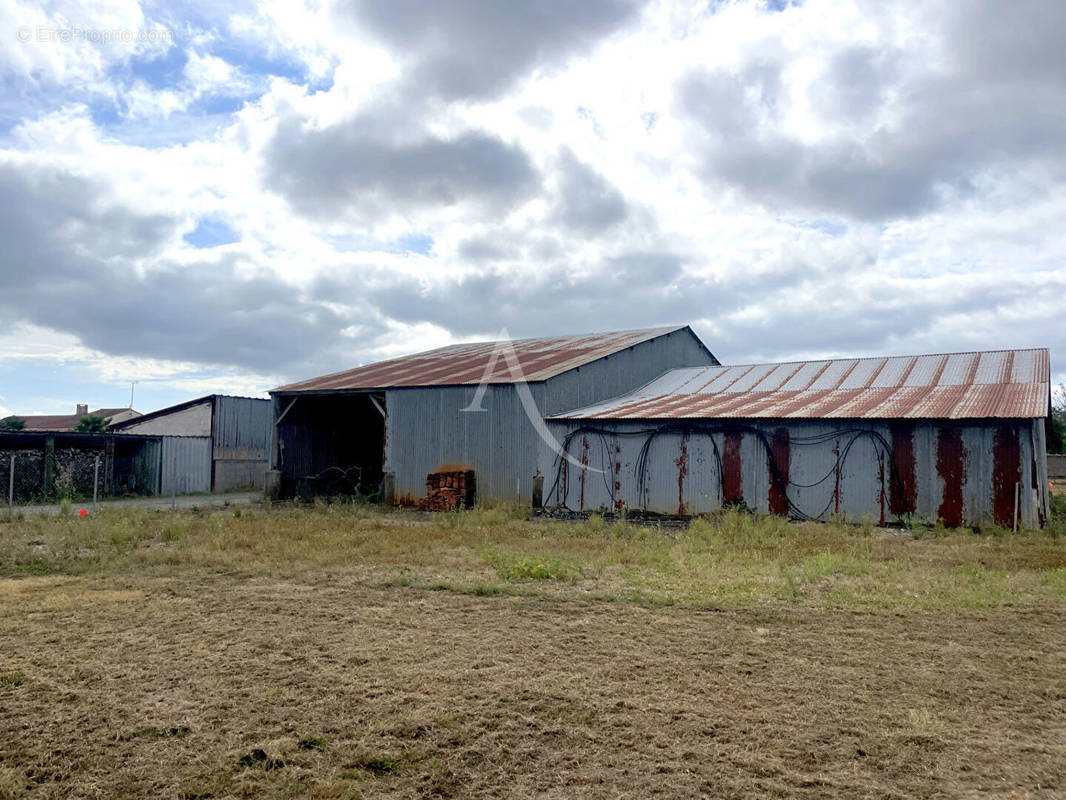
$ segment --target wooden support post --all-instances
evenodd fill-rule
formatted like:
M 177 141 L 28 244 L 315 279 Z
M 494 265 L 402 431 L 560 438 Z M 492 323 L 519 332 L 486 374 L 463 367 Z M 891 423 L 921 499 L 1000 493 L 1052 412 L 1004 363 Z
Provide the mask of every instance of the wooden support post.
M 105 443 L 104 472 L 104 495 L 109 496 L 114 495 L 114 470 L 115 442 L 113 437 L 108 436 Z
M 532 504 L 532 508 L 543 508 L 543 487 L 544 479 L 542 475 L 539 473 L 533 477 Z
M 1018 519 L 1019 515 L 1020 491 L 1020 482 L 1016 482 L 1015 487 L 1014 505 L 1013 528 L 1013 532 L 1017 533 L 1019 521 Z
M 55 492 L 55 437 L 52 435 L 47 435 L 45 441 L 45 445 L 42 486 L 42 495 L 46 497 L 51 497 Z
M 94 474 L 93 497 L 93 507 L 94 513 L 97 509 L 98 499 L 99 471 L 100 471 L 100 456 L 96 454 L 94 462 Z
M 13 508 L 14 488 L 15 464 L 15 456 L 13 453 L 10 458 L 9 485 L 9 517 L 13 518 L 14 514 Z

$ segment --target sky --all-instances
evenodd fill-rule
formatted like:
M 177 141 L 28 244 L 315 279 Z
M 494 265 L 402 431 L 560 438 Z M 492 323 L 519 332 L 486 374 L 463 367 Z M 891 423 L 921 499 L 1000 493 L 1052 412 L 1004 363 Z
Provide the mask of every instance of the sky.
M 0 2 L 0 413 L 72 413 L 77 402 L 105 408 L 133 405 L 143 412 L 211 392 L 257 396 L 286 382 L 456 342 L 689 324 L 723 363 L 1050 346 L 1054 382 L 1066 380 L 1066 8 L 1060 0 L 857 1 L 509 0 L 382 0 L 233 2 Z

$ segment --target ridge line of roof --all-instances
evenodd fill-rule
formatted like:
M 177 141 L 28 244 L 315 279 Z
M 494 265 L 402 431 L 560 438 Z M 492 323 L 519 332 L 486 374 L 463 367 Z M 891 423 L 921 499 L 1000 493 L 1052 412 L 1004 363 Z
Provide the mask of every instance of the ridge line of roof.
M 504 340 L 515 345 L 527 345 L 531 343 L 630 336 L 640 334 L 644 335 L 639 341 L 620 345 L 595 357 L 563 368 L 543 377 L 531 379 L 531 382 L 539 382 L 645 342 L 687 329 L 705 351 L 714 358 L 710 351 L 688 324 L 674 325 L 607 331 L 579 333 Z M 269 393 L 328 391 L 346 391 L 345 387 L 334 387 L 317 389 L 300 389 L 294 388 L 305 384 L 327 382 L 364 369 L 387 366 L 422 357 L 445 356 L 449 350 L 479 346 L 495 345 L 502 340 L 479 340 L 468 342 L 462 342 L 361 365 L 296 381 L 270 389 Z M 458 385 L 471 385 L 471 381 L 458 381 L 427 384 L 435 386 Z M 391 388 L 388 384 L 363 387 L 367 390 Z M 423 384 L 404 384 L 404 388 L 415 387 Z M 502 381 L 489 381 L 496 384 Z
M 673 368 L 676 369 L 701 369 L 776 366 L 795 364 L 819 363 L 837 361 L 862 361 L 895 359 L 900 358 L 947 357 L 959 355 L 978 355 L 988 353 L 1007 353 L 1040 352 L 1050 353 L 1050 347 L 1023 347 L 1021 348 L 1002 348 L 987 350 L 971 350 L 928 353 L 907 353 L 891 355 L 851 356 L 841 356 L 826 358 L 798 359 L 783 361 L 769 361 L 712 365 L 692 368 Z

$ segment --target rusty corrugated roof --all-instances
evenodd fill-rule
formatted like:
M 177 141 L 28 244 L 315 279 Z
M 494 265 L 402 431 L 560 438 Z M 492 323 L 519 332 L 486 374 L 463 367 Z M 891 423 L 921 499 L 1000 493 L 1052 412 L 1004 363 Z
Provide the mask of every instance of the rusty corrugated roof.
M 421 353 L 372 364 L 280 387 L 271 391 L 287 393 L 378 389 L 423 386 L 478 384 L 485 378 L 485 383 L 512 383 L 516 380 L 502 351 L 486 379 L 485 373 L 498 346 L 498 342 L 478 342 L 448 346 Z M 687 325 L 637 330 L 547 338 L 532 338 L 509 341 L 525 379 L 530 382 L 544 380 L 638 344 L 688 327 Z
M 876 358 L 843 359 L 772 364 L 674 369 L 634 392 L 609 401 L 555 416 L 560 419 L 778 418 L 1038 418 L 1047 415 L 1050 383 L 1050 361 L 1048 349 L 1030 349 Z

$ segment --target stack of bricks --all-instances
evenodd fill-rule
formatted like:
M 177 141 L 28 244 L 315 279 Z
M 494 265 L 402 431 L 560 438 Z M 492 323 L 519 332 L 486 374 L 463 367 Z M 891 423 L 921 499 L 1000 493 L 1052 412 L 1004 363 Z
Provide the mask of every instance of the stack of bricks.
M 432 473 L 427 475 L 426 488 L 426 497 L 419 501 L 419 509 L 426 511 L 450 511 L 473 507 L 476 487 L 473 470 Z

